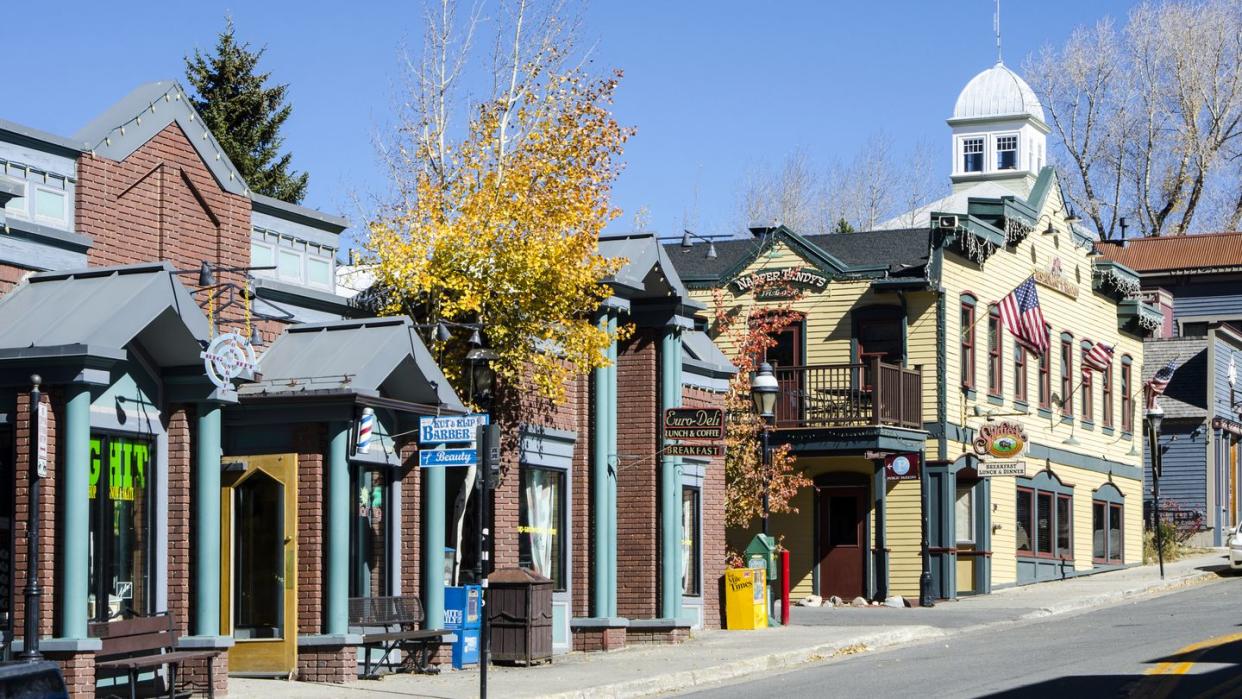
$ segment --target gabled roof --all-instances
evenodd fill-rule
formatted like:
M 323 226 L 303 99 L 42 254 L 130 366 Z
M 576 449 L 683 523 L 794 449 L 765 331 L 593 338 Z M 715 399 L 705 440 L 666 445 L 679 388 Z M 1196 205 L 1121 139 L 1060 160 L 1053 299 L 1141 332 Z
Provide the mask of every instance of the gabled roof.
M 66 138 L 4 119 L 0 119 L 0 132 L 4 132 L 32 141 L 51 146 L 62 151 L 67 151 L 71 154 L 75 155 L 88 149 L 85 143 L 72 139 Z
M 1144 342 L 1143 371 L 1143 385 L 1160 369 L 1173 359 L 1178 361 L 1173 377 L 1160 400 L 1166 418 L 1203 418 L 1207 416 L 1207 380 L 1208 374 L 1206 344 L 1206 337 L 1199 336 L 1148 340 Z
M 612 284 L 618 296 L 631 299 L 667 299 L 671 296 L 681 303 L 701 308 L 701 304 L 690 299 L 688 292 L 667 252 L 653 233 L 641 232 L 601 237 L 599 244 L 600 254 L 607 258 L 623 258 L 628 261 L 619 271 L 604 282 Z
M 262 381 L 241 386 L 238 391 L 241 396 L 269 394 L 309 394 L 321 390 L 346 391 L 364 395 L 389 397 L 409 402 L 440 406 L 449 411 L 464 412 L 465 408 L 418 335 L 409 317 L 397 316 L 316 323 L 290 326 L 258 361 Z
M 1147 237 L 1127 240 L 1124 245 L 1110 244 L 1100 244 L 1096 247 L 1105 258 L 1121 263 L 1141 274 L 1173 273 L 1200 270 L 1242 268 L 1242 232 L 1222 232 L 1221 233 L 1175 236 Z
M 136 339 L 157 364 L 164 367 L 192 365 L 201 362 L 199 354 L 210 335 L 208 321 L 185 288 L 177 280 L 168 262 L 34 274 L 0 301 L 0 359 L 75 357 L 125 358 L 124 348 Z

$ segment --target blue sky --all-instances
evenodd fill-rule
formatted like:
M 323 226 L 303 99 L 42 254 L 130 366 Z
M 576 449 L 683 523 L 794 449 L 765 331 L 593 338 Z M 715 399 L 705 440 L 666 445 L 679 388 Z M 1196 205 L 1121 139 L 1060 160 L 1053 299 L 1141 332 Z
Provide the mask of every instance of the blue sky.
M 710 234 L 732 233 L 738 191 L 747 169 L 764 162 L 777 163 L 795 148 L 805 149 L 815 161 L 850 160 L 872 133 L 886 133 L 899 153 L 924 140 L 943 150 L 947 178 L 947 117 L 963 84 L 995 60 L 991 0 L 841 2 L 837 0 L 783 2 L 596 0 L 586 8 L 583 44 L 593 44 L 594 66 L 626 71 L 614 108 L 620 121 L 639 130 L 625 152 L 626 170 L 615 187 L 614 204 L 626 211 L 611 229 L 629 228 L 636 208 L 649 207 L 651 229 L 674 235 L 687 217 L 694 229 Z M 240 38 L 268 48 L 262 67 L 290 86 L 294 111 L 285 132 L 296 168 L 311 172 L 307 205 L 364 221 L 372 198 L 386 189 L 386 177 L 372 142 L 388 122 L 399 79 L 399 47 L 417 49 L 422 31 L 419 0 L 196 2 L 129 0 L 123 3 L 22 3 L 7 9 L 0 117 L 67 136 L 139 83 L 183 75 L 182 56 L 196 47 L 210 48 L 227 12 L 234 16 Z M 1006 64 L 1016 67 L 1044 43 L 1061 43 L 1073 28 L 1110 14 L 1122 23 L 1132 3 L 1115 0 L 1010 0 L 1001 7 Z

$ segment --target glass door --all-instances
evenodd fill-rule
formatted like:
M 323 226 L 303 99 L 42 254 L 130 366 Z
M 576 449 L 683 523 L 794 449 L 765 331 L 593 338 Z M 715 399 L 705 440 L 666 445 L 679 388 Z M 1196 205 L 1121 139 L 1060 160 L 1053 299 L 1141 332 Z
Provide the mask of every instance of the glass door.
M 226 461 L 243 463 L 243 470 L 230 472 L 222 483 L 221 522 L 222 577 L 221 594 L 222 633 L 233 635 L 236 644 L 230 652 L 230 671 L 286 675 L 294 669 L 296 662 L 297 623 L 296 454 L 226 457 Z

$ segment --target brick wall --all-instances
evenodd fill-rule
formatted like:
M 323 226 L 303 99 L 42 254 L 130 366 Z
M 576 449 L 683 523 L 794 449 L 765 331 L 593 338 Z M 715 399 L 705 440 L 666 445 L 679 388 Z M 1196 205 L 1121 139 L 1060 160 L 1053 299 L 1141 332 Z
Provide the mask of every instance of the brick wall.
M 95 676 L 95 658 L 93 653 L 44 652 L 46 659 L 54 661 L 59 665 L 64 679 L 68 695 L 75 698 L 96 697 Z
M 323 497 L 324 493 L 323 456 L 326 449 L 326 439 L 322 423 L 296 425 L 294 435 L 294 443 L 298 456 L 298 627 L 302 634 L 319 634 L 322 628 L 322 617 L 324 533 Z M 303 664 L 299 658 L 299 668 Z
M 403 465 L 400 486 L 402 495 L 401 530 L 401 588 L 397 593 L 407 595 L 420 595 L 421 570 L 420 566 L 421 520 L 420 471 L 418 466 L 417 447 L 415 443 L 410 442 L 399 447 Z
M 592 539 L 594 528 L 591 516 L 591 494 L 593 487 L 591 479 L 591 456 L 593 451 L 591 398 L 593 394 L 589 375 L 574 380 L 566 405 L 572 411 L 573 429 L 577 435 L 572 465 L 573 487 L 569 499 L 573 519 L 572 534 L 573 557 L 569 564 L 573 574 L 573 592 L 570 616 L 585 617 L 590 615 L 590 601 L 592 566 Z
M 192 486 L 190 416 L 187 408 L 176 408 L 170 412 L 168 422 L 168 465 L 167 488 L 168 536 L 167 607 L 176 620 L 179 635 L 189 634 L 192 627 L 190 593 L 193 574 L 192 560 L 193 550 L 193 506 L 191 498 Z
M 207 692 L 209 677 L 214 685 L 214 693 L 216 697 L 226 696 L 228 692 L 228 653 L 224 651 L 211 660 L 210 674 L 207 659 L 192 660 L 182 663 L 178 671 L 177 684 L 180 691 L 188 691 L 195 695 L 205 696 Z
M 657 375 L 657 357 L 658 335 L 656 331 L 640 330 L 618 347 L 618 434 L 617 541 L 618 561 L 617 607 L 619 616 L 633 619 L 654 618 L 658 613 L 658 562 L 659 532 L 657 510 L 659 458 L 652 458 L 657 449 L 658 384 Z
M 39 631 L 42 636 L 53 634 L 53 613 L 56 590 L 54 573 L 58 512 L 57 505 L 57 477 L 61 470 L 57 461 L 58 454 L 57 427 L 63 415 L 63 394 L 57 389 L 43 392 L 42 402 L 50 406 L 48 425 L 48 443 L 49 453 L 48 474 L 41 483 L 39 579 L 42 590 Z M 30 483 L 28 466 L 32 446 L 30 442 L 30 393 L 21 390 L 17 395 L 15 440 L 16 458 L 14 588 L 14 628 L 19 634 L 23 628 L 25 611 L 23 594 L 31 564 L 26 540 L 28 519 L 30 512 L 29 487 Z
M 0 295 L 7 293 L 22 280 L 24 276 L 30 273 L 30 270 L 6 264 L 0 264 Z
M 301 681 L 340 684 L 357 678 L 357 650 L 351 646 L 331 646 L 327 647 L 304 647 L 298 649 L 297 666 L 297 679 Z
M 701 495 L 702 521 L 702 554 L 704 609 L 704 627 L 718 629 L 721 625 L 720 589 L 725 563 L 726 537 L 724 516 L 725 498 L 724 457 L 716 457 L 707 465 Z M 688 387 L 683 389 L 683 405 L 690 407 L 709 407 L 724 408 L 725 398 L 723 394 Z
M 180 269 L 196 269 L 205 260 L 222 267 L 249 265 L 250 200 L 222 190 L 178 124 L 173 122 L 121 162 L 86 154 L 79 160 L 76 221 L 79 231 L 92 237 L 95 243 L 88 254 L 89 265 L 100 266 L 167 260 Z M 229 324 L 241 324 L 242 310 L 239 304 L 220 316 Z M 236 273 L 218 274 L 218 281 L 241 282 L 241 276 Z M 196 278 L 188 274 L 182 281 L 192 288 Z

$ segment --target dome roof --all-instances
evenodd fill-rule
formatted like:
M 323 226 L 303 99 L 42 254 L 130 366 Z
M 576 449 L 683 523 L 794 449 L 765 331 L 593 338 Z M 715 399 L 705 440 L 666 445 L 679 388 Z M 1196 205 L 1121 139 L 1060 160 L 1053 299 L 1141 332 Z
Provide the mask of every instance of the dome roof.
M 992 67 L 977 74 L 965 87 L 957 97 L 952 119 L 966 119 L 1032 115 L 1042 122 L 1044 118 L 1043 108 L 1031 87 L 1019 76 L 999 62 Z

